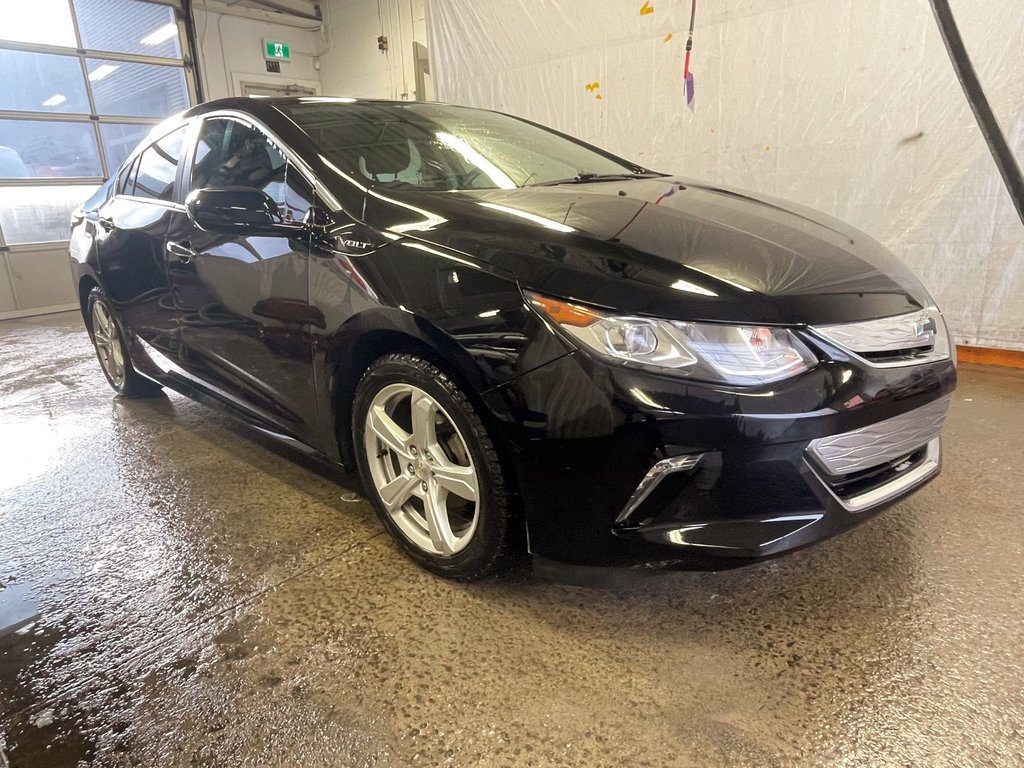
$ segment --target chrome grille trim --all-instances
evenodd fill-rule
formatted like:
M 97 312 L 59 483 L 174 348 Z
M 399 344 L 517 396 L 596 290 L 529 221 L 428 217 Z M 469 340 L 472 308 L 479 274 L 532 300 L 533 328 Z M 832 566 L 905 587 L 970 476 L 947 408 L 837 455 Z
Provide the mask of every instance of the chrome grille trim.
M 676 472 L 685 472 L 694 469 L 703 457 L 703 454 L 692 454 L 673 457 L 659 461 L 649 470 L 629 499 L 615 521 L 617 525 L 625 523 L 636 510 L 647 498 L 668 474 Z
M 897 475 L 889 482 L 858 495 L 843 497 L 837 495 L 826 483 L 825 487 L 846 511 L 857 513 L 869 509 L 892 499 L 915 488 L 933 477 L 939 472 L 941 465 L 941 439 L 937 436 L 927 443 L 924 459 L 903 474 Z
M 950 405 L 951 395 L 947 395 L 922 407 L 898 416 L 845 433 L 814 439 L 809 445 L 807 450 L 827 473 L 833 475 L 844 475 L 872 468 L 907 455 L 921 448 L 938 436 L 942 428 Z
M 950 344 L 944 320 L 936 307 L 929 308 L 896 316 L 853 323 L 813 326 L 809 330 L 817 336 L 842 348 L 873 367 L 894 367 L 918 364 L 948 359 L 950 354 Z M 870 359 L 871 355 L 907 351 L 909 355 L 892 358 Z
M 896 350 L 933 345 L 935 328 L 929 327 L 934 318 L 925 310 L 902 315 L 855 323 L 819 326 L 814 329 L 853 352 L 866 353 Z

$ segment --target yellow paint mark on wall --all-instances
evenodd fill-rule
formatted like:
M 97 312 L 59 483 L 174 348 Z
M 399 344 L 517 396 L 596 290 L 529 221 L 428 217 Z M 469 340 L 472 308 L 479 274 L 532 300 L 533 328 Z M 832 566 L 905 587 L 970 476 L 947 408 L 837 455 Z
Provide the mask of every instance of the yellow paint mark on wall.
M 585 87 L 587 91 L 592 93 L 600 88 L 600 83 L 596 81 L 594 82 L 588 83 Z
M 595 96 L 596 100 L 602 100 L 603 98 L 604 97 L 600 94 L 598 94 Z
M 663 43 L 666 43 L 670 41 L 673 37 L 673 33 L 669 32 L 663 39 Z
M 650 0 L 646 0 L 641 7 L 639 12 L 641 16 L 651 14 L 654 12 L 654 7 Z

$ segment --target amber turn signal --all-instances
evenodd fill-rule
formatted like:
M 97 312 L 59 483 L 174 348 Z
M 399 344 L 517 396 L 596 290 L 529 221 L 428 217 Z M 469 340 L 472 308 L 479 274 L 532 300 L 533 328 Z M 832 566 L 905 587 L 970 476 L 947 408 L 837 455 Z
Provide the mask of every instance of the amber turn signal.
M 553 298 L 533 293 L 526 293 L 530 302 L 552 320 L 560 325 L 575 327 L 587 327 L 601 320 L 605 316 L 593 310 Z

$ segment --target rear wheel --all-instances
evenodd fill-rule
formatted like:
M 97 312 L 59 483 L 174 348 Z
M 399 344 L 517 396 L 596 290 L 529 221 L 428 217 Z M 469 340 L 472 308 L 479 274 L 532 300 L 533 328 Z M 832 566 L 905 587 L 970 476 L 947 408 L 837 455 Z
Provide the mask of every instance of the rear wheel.
M 108 381 L 117 393 L 127 398 L 151 396 L 161 392 L 161 386 L 138 374 L 132 364 L 119 326 L 103 292 L 99 287 L 94 287 L 88 295 L 86 316 L 88 320 L 88 328 L 102 369 Z
M 357 387 L 353 412 L 353 433 L 362 481 L 379 517 L 400 546 L 416 561 L 436 574 L 459 580 L 476 580 L 507 567 L 514 553 L 515 524 L 510 513 L 510 502 L 495 448 L 479 416 L 461 389 L 440 368 L 408 353 L 385 356 L 370 366 Z

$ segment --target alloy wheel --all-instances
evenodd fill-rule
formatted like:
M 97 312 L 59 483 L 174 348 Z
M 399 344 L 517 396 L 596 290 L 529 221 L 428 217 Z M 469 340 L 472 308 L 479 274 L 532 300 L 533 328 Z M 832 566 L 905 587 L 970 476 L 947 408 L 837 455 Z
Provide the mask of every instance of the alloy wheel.
M 385 386 L 374 396 L 366 415 L 364 445 L 372 480 L 387 513 L 407 539 L 424 551 L 433 555 L 450 556 L 462 551 L 471 541 L 479 521 L 481 489 L 477 473 L 465 439 L 448 413 L 431 395 L 413 384 L 398 383 Z
M 122 389 L 125 379 L 125 363 L 124 354 L 116 324 L 108 309 L 102 301 L 95 301 L 92 307 L 92 325 L 93 339 L 101 365 L 116 389 Z

